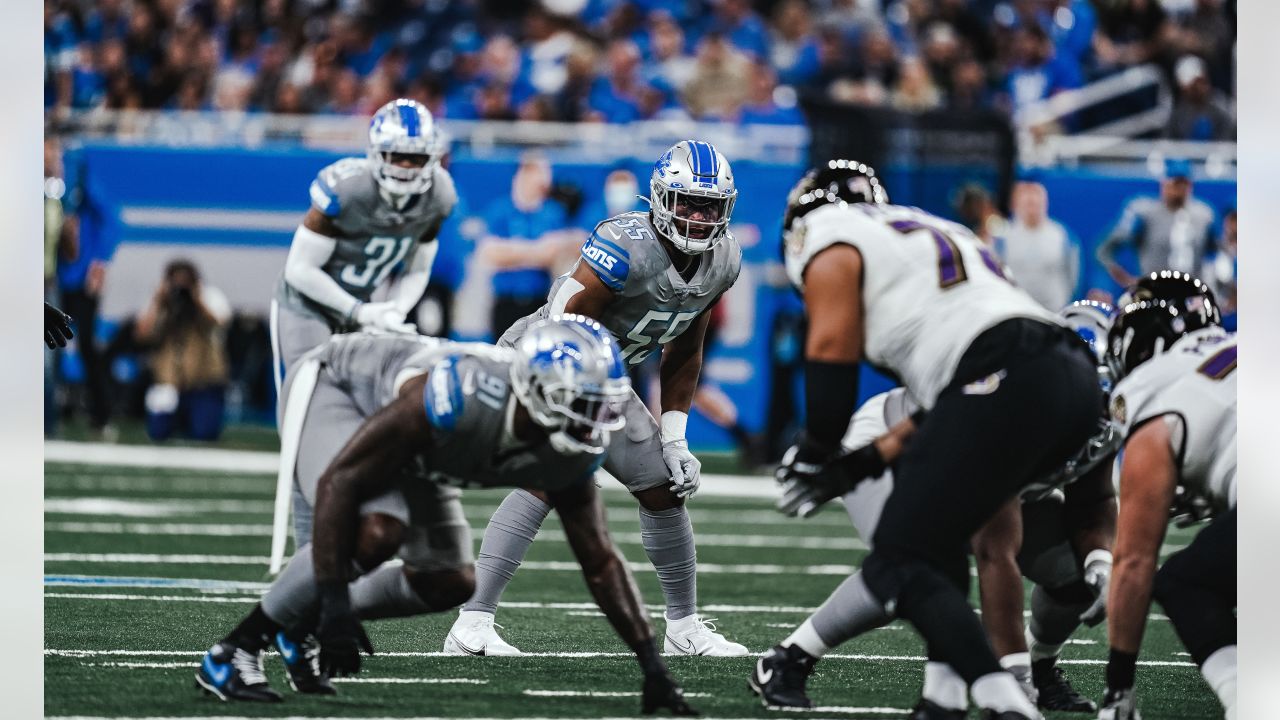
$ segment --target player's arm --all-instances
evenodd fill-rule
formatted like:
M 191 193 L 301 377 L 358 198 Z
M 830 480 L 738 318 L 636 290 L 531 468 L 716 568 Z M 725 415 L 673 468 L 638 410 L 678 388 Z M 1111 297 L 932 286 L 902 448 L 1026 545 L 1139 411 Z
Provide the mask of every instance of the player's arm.
M 1114 568 L 1109 589 L 1108 634 L 1111 650 L 1107 671 L 1107 686 L 1109 691 L 1125 690 L 1133 686 L 1136 662 L 1145 627 L 1158 561 L 1158 553 L 1166 531 L 1169 511 L 1176 487 L 1177 477 L 1176 462 L 1171 449 L 1169 428 L 1163 418 L 1157 417 L 1147 422 L 1131 433 L 1125 445 L 1121 470 L 1119 511 L 1114 549 Z
M 608 534 L 605 515 L 594 481 L 588 478 L 570 489 L 548 494 L 548 500 L 558 513 L 567 539 L 579 563 L 591 594 L 619 636 L 636 654 L 645 677 L 644 700 L 647 712 L 651 712 L 650 703 L 670 709 L 673 714 L 691 714 L 692 710 L 683 701 L 679 687 L 671 677 L 657 647 L 640 592 L 632 574 Z
M 396 295 L 392 300 L 402 316 L 407 315 L 419 302 L 428 285 L 431 271 L 439 246 L 437 238 L 443 220 L 435 222 L 421 237 L 405 261 L 405 270 L 400 279 Z
M 1096 252 L 1096 258 L 1106 269 L 1111 278 L 1123 288 L 1131 284 L 1135 278 L 1126 271 L 1117 261 L 1115 257 L 1116 252 L 1120 247 L 1134 243 L 1141 226 L 1141 218 L 1135 203 L 1131 201 L 1125 208 L 1121 217 L 1112 231 L 1099 246 Z
M 1081 616 L 1081 620 L 1091 626 L 1100 623 L 1105 616 L 1113 565 L 1112 549 L 1116 538 L 1117 506 L 1111 475 L 1114 459 L 1114 454 L 1099 463 L 1081 478 L 1064 489 L 1064 514 L 1069 538 L 1077 557 L 1081 559 L 1085 581 L 1099 597 Z
M 692 321 L 692 325 L 663 348 L 659 373 L 661 406 L 660 432 L 664 461 L 671 475 L 671 491 L 681 498 L 691 497 L 700 487 L 700 461 L 690 452 L 686 435 L 689 409 L 695 395 L 703 361 L 705 337 L 712 313 L 709 308 Z
M 332 220 L 316 207 L 311 207 L 295 233 L 286 262 L 284 278 L 289 285 L 308 298 L 335 311 L 341 317 L 351 320 L 360 302 L 323 270 L 324 265 L 332 256 L 336 248 L 340 232 Z
M 579 314 L 598 321 L 616 298 L 615 292 L 606 285 L 587 262 L 578 262 L 573 271 L 550 301 L 550 310 L 552 314 L 564 313 Z

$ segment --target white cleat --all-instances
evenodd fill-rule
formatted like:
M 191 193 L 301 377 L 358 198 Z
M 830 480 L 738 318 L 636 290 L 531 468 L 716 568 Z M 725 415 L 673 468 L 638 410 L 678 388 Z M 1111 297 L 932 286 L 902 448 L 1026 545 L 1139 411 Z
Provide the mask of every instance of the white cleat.
M 664 652 L 668 655 L 744 656 L 749 653 L 745 646 L 728 640 L 715 630 L 714 619 L 704 618 L 696 614 L 677 620 L 667 620 L 664 644 Z
M 497 633 L 494 628 L 499 626 L 495 624 L 493 614 L 477 611 L 461 611 L 458 618 L 450 630 L 444 643 L 443 652 L 450 655 L 465 656 L 518 656 L 524 654 L 520 650 L 504 641 Z

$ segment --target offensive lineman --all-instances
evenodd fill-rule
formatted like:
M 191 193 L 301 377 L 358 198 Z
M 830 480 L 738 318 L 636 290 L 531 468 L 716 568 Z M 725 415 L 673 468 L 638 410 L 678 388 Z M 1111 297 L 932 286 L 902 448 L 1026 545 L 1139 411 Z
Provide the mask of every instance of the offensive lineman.
M 974 538 L 985 625 L 1004 667 L 1014 673 L 1045 710 L 1092 713 L 1097 706 L 1078 694 L 1056 664 L 1062 646 L 1082 621 L 1094 625 L 1105 617 L 1105 581 L 1110 572 L 1110 550 L 1116 517 L 1109 469 L 1119 439 L 1107 417 L 1102 417 L 1096 435 L 1065 465 L 1011 503 L 1013 518 L 1003 509 Z M 961 720 L 967 716 L 968 698 L 965 683 L 947 664 L 931 661 L 926 666 L 921 700 L 910 715 L 911 720 Z M 919 409 L 901 387 L 868 399 L 854 415 L 841 445 L 850 452 L 874 440 Z M 781 652 L 805 633 L 830 634 L 851 619 L 871 629 L 893 620 L 865 594 L 863 607 L 827 602 L 774 651 Z M 844 506 L 860 536 L 870 545 L 885 501 L 893 488 L 893 471 L 887 469 L 881 476 L 861 483 L 844 495 Z M 1062 310 L 1063 319 L 1094 348 L 1101 370 L 1106 368 L 1104 352 L 1111 307 L 1082 300 Z M 753 675 L 752 686 L 766 705 L 808 707 L 812 705 L 805 692 L 806 673 L 780 673 L 762 684 Z M 1034 582 L 1030 625 L 1023 639 L 1023 576 Z M 1109 386 L 1109 373 L 1100 372 L 1100 381 Z M 852 587 L 863 581 L 855 577 L 845 582 Z
M 665 707 L 675 714 L 693 714 L 661 659 L 634 580 L 609 537 L 593 477 L 612 432 L 623 429 L 630 385 L 615 340 L 596 323 L 580 316 L 556 316 L 534 324 L 513 350 L 451 343 L 425 338 L 352 334 L 337 337 L 304 357 L 290 383 L 286 417 L 303 416 L 297 480 L 316 510 L 314 543 L 302 546 L 253 611 L 206 655 L 195 678 L 198 686 L 224 700 L 279 701 L 282 697 L 268 686 L 262 667 L 263 649 L 274 640 L 287 664 L 290 684 L 302 693 L 334 694 L 329 677 L 358 673 L 361 649 L 373 653 L 359 620 L 417 615 L 454 608 L 474 591 L 469 532 L 456 491 L 438 483 L 538 487 L 556 508 L 594 598 L 624 641 L 634 649 L 644 670 L 643 712 Z M 404 565 L 382 563 L 398 554 Z
M 271 304 L 270 325 L 277 396 L 300 357 L 335 334 L 359 329 L 416 333 L 415 327 L 405 322 L 407 313 L 416 305 L 425 290 L 438 246 L 436 236 L 458 200 L 452 179 L 440 163 L 446 146 L 429 110 L 415 100 L 399 99 L 382 106 L 370 121 L 367 158 L 344 158 L 322 169 L 310 186 L 311 206 L 296 231 Z M 311 531 L 296 486 L 293 491 L 295 543 L 299 546 L 308 543 Z M 372 294 L 402 262 L 404 267 L 395 296 L 381 302 L 370 302 Z
M 879 475 L 894 462 L 895 486 L 886 501 L 858 582 L 846 582 L 828 604 L 859 604 L 869 595 L 889 614 L 907 619 L 925 639 L 930 659 L 949 664 L 961 677 L 987 719 L 1028 720 L 1039 715 L 1012 674 L 1004 671 L 967 599 L 969 578 L 966 545 L 970 537 L 1024 488 L 1065 463 L 1095 431 L 1102 399 L 1095 363 L 1086 345 L 1025 293 L 1007 281 L 995 259 L 968 230 L 914 208 L 891 205 L 872 168 L 848 160 L 833 160 L 808 172 L 790 193 L 784 224 L 787 269 L 793 283 L 802 290 L 808 315 L 805 432 L 777 471 L 785 491 L 783 506 L 806 515 L 863 479 Z M 843 454 L 839 445 L 857 401 L 858 361 L 865 359 L 896 374 L 926 415 L 910 417 L 860 449 Z M 782 651 L 760 658 L 753 683 L 767 682 L 774 673 L 804 672 L 830 648 L 868 629 L 849 621 L 825 635 L 807 632 Z
M 1195 287 L 1156 295 L 1141 291 L 1129 294 L 1142 299 L 1123 308 L 1111 330 L 1109 354 L 1120 380 L 1111 401 L 1113 419 L 1120 425 L 1125 442 L 1119 482 L 1120 506 L 1109 606 L 1107 687 L 1099 720 L 1138 720 L 1133 680 L 1151 598 L 1159 602 L 1208 684 L 1223 704 L 1227 720 L 1236 719 L 1236 385 L 1237 347 L 1235 334 L 1223 330 L 1212 297 L 1198 280 L 1180 274 L 1180 280 Z M 1184 550 L 1174 554 L 1157 570 L 1159 552 L 1172 508 L 1214 518 Z M 1172 273 L 1165 270 L 1150 279 L 1172 280 Z
M 737 194 L 729 162 L 709 143 L 682 140 L 656 161 L 651 178 L 649 212 L 626 212 L 597 224 L 572 269 L 553 283 L 546 306 L 511 326 L 498 342 L 499 346 L 516 344 L 532 323 L 555 313 L 576 313 L 595 319 L 618 338 L 627 364 L 636 365 L 661 347 L 661 428 L 634 392 L 626 408 L 627 428 L 612 441 L 604 465 L 637 498 L 643 547 L 657 573 L 666 601 L 664 651 L 669 654 L 743 656 L 748 650 L 718 633 L 696 611 L 696 557 L 692 527 L 684 502 L 700 485 L 700 462 L 690 453 L 684 431 L 703 360 L 704 338 L 714 303 L 736 282 L 741 266 L 741 249 L 728 227 Z M 515 655 L 521 652 L 498 636 L 493 623 L 500 599 L 552 506 L 537 491 L 515 490 L 504 500 L 488 524 L 476 566 L 476 593 L 465 605 L 443 644 L 446 653 L 476 655 Z

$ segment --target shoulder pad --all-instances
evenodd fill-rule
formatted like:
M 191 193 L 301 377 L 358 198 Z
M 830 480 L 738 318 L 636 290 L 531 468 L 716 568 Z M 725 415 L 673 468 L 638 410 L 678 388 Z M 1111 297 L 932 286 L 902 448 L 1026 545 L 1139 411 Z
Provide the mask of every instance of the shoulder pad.
M 431 368 L 423 390 L 423 405 L 429 421 L 435 429 L 450 432 L 455 429 L 464 409 L 464 396 L 457 368 L 457 355 L 450 355 L 436 362 Z
M 449 172 L 442 167 L 437 166 L 434 171 L 431 191 L 435 198 L 442 206 L 446 215 L 451 213 L 458 201 L 458 195 L 455 184 Z
M 623 246 L 626 233 L 613 225 L 613 219 L 598 224 L 580 250 L 583 259 L 605 285 L 615 292 L 621 291 L 625 286 L 630 269 L 630 254 Z
M 322 169 L 310 186 L 310 195 L 313 206 L 329 217 L 337 217 L 341 212 L 341 207 L 339 185 L 348 179 L 368 172 L 367 162 L 361 158 L 344 158 Z

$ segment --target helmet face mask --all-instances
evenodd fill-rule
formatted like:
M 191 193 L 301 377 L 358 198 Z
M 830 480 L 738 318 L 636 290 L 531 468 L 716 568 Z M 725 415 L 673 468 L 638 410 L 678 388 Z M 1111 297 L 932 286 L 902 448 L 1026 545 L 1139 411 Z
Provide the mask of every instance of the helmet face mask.
M 430 112 L 417 101 L 402 99 L 386 104 L 376 112 L 370 124 L 368 154 L 375 179 L 384 190 L 396 196 L 418 195 L 427 192 L 431 186 L 435 169 L 439 165 L 445 149 L 445 144 Z
M 698 254 L 711 249 L 725 237 L 736 200 L 736 188 L 728 161 L 709 143 L 694 141 L 682 141 L 663 154 L 655 164 L 650 185 L 650 207 L 654 225 L 678 250 L 688 254 Z

